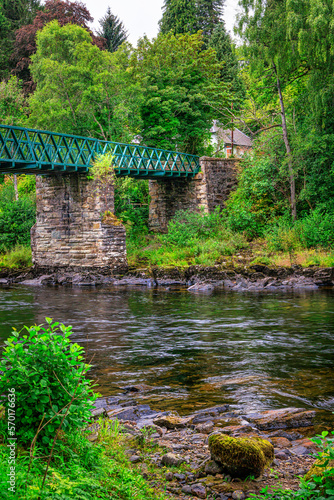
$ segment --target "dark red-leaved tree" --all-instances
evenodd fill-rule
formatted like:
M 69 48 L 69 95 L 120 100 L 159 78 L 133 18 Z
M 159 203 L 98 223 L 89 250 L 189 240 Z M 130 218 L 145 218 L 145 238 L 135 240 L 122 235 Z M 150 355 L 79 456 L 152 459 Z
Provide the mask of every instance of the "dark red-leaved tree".
M 83 27 L 91 34 L 93 42 L 101 49 L 106 49 L 106 39 L 94 35 L 88 27 L 88 23 L 94 20 L 83 3 L 77 1 L 61 0 L 46 0 L 44 10 L 38 12 L 32 24 L 21 27 L 16 33 L 16 39 L 14 45 L 14 50 L 13 57 L 16 63 L 15 69 L 13 71 L 20 79 L 24 81 L 25 91 L 30 92 L 34 90 L 34 84 L 29 70 L 30 60 L 30 56 L 36 52 L 36 35 L 37 31 L 42 29 L 46 24 L 53 20 L 58 20 L 59 24 L 63 26 L 69 23 L 76 24 Z

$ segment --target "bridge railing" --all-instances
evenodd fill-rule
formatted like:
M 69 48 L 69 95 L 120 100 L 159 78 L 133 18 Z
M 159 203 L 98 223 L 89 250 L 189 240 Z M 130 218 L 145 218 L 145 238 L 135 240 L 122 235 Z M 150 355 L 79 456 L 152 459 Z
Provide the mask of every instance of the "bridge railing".
M 98 155 L 111 153 L 116 175 L 121 176 L 146 177 L 169 176 L 194 176 L 200 169 L 198 156 L 152 148 L 135 144 L 124 144 L 90 138 L 4 125 L 0 125 L 0 171 L 17 171 L 38 173 L 65 172 L 87 172 Z

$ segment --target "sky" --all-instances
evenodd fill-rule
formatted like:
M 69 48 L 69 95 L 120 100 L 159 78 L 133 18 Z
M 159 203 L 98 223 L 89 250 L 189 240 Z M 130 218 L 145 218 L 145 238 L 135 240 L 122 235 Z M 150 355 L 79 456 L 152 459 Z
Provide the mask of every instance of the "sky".
M 158 22 L 162 15 L 162 10 L 163 0 L 82 0 L 87 7 L 94 19 L 92 27 L 97 29 L 99 19 L 104 16 L 109 5 L 112 13 L 118 16 L 123 22 L 129 33 L 129 41 L 135 46 L 138 39 L 145 34 L 150 38 L 156 37 L 158 30 Z M 224 11 L 224 18 L 228 31 L 232 32 L 237 9 L 238 0 L 226 0 Z

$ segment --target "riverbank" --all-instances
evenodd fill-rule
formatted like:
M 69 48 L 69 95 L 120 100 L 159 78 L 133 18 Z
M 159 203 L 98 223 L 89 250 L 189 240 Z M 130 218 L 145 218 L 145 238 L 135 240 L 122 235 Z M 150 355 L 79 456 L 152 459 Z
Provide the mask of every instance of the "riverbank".
M 216 290 L 253 291 L 276 291 L 298 289 L 304 289 L 315 290 L 321 287 L 334 287 L 334 267 L 323 268 L 314 266 L 304 268 L 297 265 L 290 267 L 272 267 L 257 264 L 248 266 L 227 267 L 223 265 L 207 266 L 169 267 L 157 267 L 138 269 L 133 269 L 121 276 L 114 276 L 110 269 L 99 270 L 95 268 L 69 268 L 60 269 L 52 268 L 0 269 L 0 285 L 20 284 L 33 286 L 42 285 L 69 285 L 86 286 L 109 285 L 120 287 L 129 287 L 136 286 L 169 288 L 174 287 L 185 287 L 191 292 L 208 292 Z
M 156 491 L 166 492 L 170 498 L 177 499 L 201 498 L 225 500 L 232 499 L 261 498 L 261 492 L 266 489 L 270 492 L 280 489 L 287 490 L 286 496 L 281 498 L 289 498 L 288 491 L 298 491 L 301 479 L 310 470 L 315 460 L 312 455 L 317 451 L 316 445 L 309 439 L 321 428 L 329 430 L 328 413 L 300 408 L 287 408 L 245 414 L 226 405 L 199 410 L 189 415 L 181 417 L 175 412 L 164 412 L 154 410 L 136 398 L 124 401 L 121 396 L 97 400 L 94 414 L 98 421 L 90 427 L 91 434 L 89 438 L 93 442 L 99 440 L 99 433 L 104 417 L 109 421 L 121 423 L 122 444 L 133 468 L 145 478 Z M 209 447 L 209 437 L 218 434 L 238 438 L 262 438 L 267 440 L 274 446 L 274 460 L 260 477 L 239 478 L 230 476 L 223 467 L 212 460 Z M 133 394 L 142 391 L 142 386 L 126 388 Z

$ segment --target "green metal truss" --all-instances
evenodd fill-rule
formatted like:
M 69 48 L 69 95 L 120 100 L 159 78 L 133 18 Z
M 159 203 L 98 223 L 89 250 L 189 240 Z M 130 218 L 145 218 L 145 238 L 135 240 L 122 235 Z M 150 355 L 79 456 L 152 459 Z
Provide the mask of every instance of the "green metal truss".
M 124 144 L 90 138 L 4 125 L 0 125 L 0 172 L 4 173 L 63 174 L 73 172 L 87 172 L 98 154 L 112 153 L 116 176 L 127 176 L 145 178 L 170 177 L 183 177 L 194 176 L 200 169 L 199 157 L 194 155 L 151 148 L 134 144 Z

